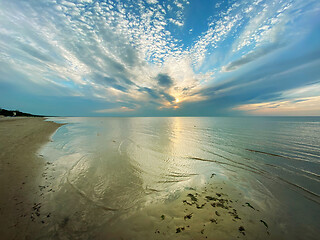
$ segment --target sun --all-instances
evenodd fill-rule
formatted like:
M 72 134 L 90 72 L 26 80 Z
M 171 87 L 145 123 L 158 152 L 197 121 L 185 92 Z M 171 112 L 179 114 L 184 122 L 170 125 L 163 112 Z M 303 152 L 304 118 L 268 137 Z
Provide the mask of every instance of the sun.
M 177 97 L 175 100 L 176 104 L 177 103 L 180 101 Z

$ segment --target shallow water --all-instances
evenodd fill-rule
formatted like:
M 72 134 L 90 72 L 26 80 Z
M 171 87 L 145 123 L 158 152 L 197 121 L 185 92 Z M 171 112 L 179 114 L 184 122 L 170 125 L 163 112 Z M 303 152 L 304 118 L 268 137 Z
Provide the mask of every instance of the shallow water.
M 264 212 L 275 235 L 290 239 L 315 239 L 320 233 L 318 228 L 320 208 L 320 118 L 315 117 L 225 118 L 220 117 L 204 118 L 174 117 L 176 118 L 50 118 L 49 120 L 67 124 L 61 127 L 52 138 L 53 141 L 40 150 L 45 159 L 53 164 L 51 173 L 55 191 L 50 196 L 48 211 L 54 211 L 57 215 L 52 219 L 58 223 L 52 230 L 51 236 L 57 236 L 61 239 L 69 237 L 80 239 L 88 239 L 130 213 L 140 211 L 146 206 L 176 198 L 182 190 L 193 188 L 202 188 L 212 177 L 231 187 L 242 194 L 243 201 L 249 201 Z M 68 222 L 77 219 L 68 229 L 62 231 Z

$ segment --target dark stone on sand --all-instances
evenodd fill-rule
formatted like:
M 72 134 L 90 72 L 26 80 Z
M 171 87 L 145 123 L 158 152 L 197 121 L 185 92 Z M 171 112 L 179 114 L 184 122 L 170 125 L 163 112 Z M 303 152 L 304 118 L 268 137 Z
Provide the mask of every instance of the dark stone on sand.
M 201 234 L 204 234 L 204 229 L 202 229 L 201 232 Z
M 207 204 L 205 203 L 201 205 L 197 204 L 196 205 L 197 209 L 201 209 Z
M 182 231 L 186 229 L 183 227 L 179 227 L 176 229 L 176 233 L 180 233 Z
M 216 207 L 219 207 L 227 209 L 229 208 L 225 206 L 221 203 L 219 201 L 216 205 Z
M 192 201 L 198 201 L 198 200 L 194 195 L 190 193 L 191 194 L 186 195 L 191 198 Z
M 194 204 L 188 202 L 187 200 L 183 200 L 183 203 L 185 203 L 191 206 Z
M 220 197 L 221 197 L 221 194 L 220 193 L 216 193 L 217 196 Z
M 164 220 L 165 219 L 165 215 L 161 215 L 161 219 Z
M 193 214 L 194 213 L 191 213 L 189 214 L 185 216 L 184 215 L 184 220 L 188 219 L 192 219 L 191 218 Z
M 231 214 L 230 215 L 234 217 L 234 219 L 240 220 L 241 218 L 238 216 L 236 208 L 235 210 L 234 208 L 232 213 L 231 211 L 227 213 Z
M 212 218 L 212 219 L 209 220 L 213 223 L 216 223 L 217 225 L 217 219 Z
M 217 211 L 215 211 L 215 214 L 218 216 L 220 216 L 220 213 Z
M 244 236 L 245 234 L 244 230 L 245 232 L 245 230 L 243 226 L 241 226 L 240 225 L 239 230 Z
M 217 199 L 217 198 L 209 196 L 204 197 L 208 200 L 211 200 L 216 201 Z

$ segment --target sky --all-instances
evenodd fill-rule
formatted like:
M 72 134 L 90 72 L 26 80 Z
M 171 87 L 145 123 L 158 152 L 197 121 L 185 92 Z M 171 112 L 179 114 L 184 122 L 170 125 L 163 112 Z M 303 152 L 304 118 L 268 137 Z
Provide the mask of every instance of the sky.
M 320 0 L 245 0 L 241 1 L 185 0 L 109 0 L 0 0 L 0 107 L 38 114 L 60 116 L 241 116 L 245 115 L 264 116 L 320 116 Z

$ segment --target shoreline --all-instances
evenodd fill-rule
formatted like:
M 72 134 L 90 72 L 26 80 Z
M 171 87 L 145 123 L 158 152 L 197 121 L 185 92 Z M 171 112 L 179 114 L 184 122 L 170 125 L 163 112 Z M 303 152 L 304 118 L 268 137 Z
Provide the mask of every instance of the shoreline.
M 239 167 L 237 173 L 230 168 L 207 167 L 215 162 L 207 161 L 195 162 L 204 166 L 206 170 L 197 172 L 180 171 L 187 174 L 176 174 L 173 170 L 165 173 L 173 172 L 175 177 L 183 177 L 180 185 L 173 188 L 148 188 L 148 179 L 140 174 L 135 178 L 126 171 L 121 175 L 121 170 L 125 169 L 127 160 L 130 165 L 130 154 L 137 154 L 127 146 L 128 155 L 122 156 L 119 147 L 122 143 L 119 132 L 105 134 L 102 128 L 90 129 L 90 134 L 83 132 L 76 134 L 67 128 L 63 128 L 48 144 L 44 145 L 63 124 L 47 121 L 43 118 L 17 117 L 19 118 L 0 118 L 0 233 L 3 239 L 166 239 L 300 239 L 304 238 L 313 239 L 318 235 L 318 231 L 306 225 L 299 225 L 294 220 L 303 214 L 297 211 L 312 209 L 303 205 L 306 201 L 299 201 L 303 196 L 297 195 L 291 190 L 284 195 L 281 194 L 287 185 L 279 186 L 274 193 L 267 190 L 275 182 L 260 175 L 251 177 L 251 172 Z M 91 141 L 102 144 L 104 151 L 99 155 L 84 155 L 94 146 L 87 143 Z M 51 161 L 50 156 L 56 156 L 55 151 L 60 151 L 63 147 L 74 150 Z M 75 144 L 79 136 L 87 137 L 86 141 Z M 121 177 L 108 178 L 109 175 L 115 173 Z M 43 147 L 48 147 L 49 152 L 41 151 Z M 80 151 L 77 151 L 79 146 L 87 146 Z M 66 138 L 64 130 L 70 131 Z M 298 199 L 295 203 L 290 199 Z
M 56 123 L 47 121 L 42 117 L 18 117 L 14 118 L 0 118 L 0 180 L 1 184 L 0 189 L 0 230 L 1 238 L 6 239 L 32 239 L 32 234 L 42 227 L 41 223 L 31 225 L 34 203 L 37 198 L 39 190 L 39 184 L 42 180 L 42 176 L 46 163 L 37 153 L 41 146 L 50 140 L 50 138 L 61 125 Z

